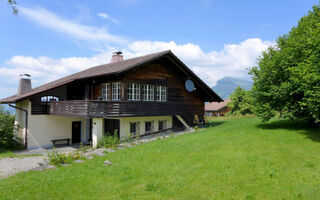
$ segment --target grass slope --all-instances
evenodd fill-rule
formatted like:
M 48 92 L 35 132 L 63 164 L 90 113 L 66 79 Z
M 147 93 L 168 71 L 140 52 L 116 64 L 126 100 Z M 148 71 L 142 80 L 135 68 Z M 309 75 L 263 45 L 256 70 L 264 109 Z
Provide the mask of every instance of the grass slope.
M 40 156 L 41 154 L 24 155 L 17 154 L 10 150 L 2 147 L 0 147 L 0 159 L 7 158 L 20 158 L 27 157 L 36 156 Z
M 0 199 L 7 199 L 318 199 L 320 195 L 320 129 L 305 129 L 305 125 L 288 121 L 274 121 L 262 125 L 257 118 L 240 118 L 238 119 L 220 120 L 215 122 L 216 126 L 190 134 L 158 141 L 119 151 L 81 163 L 75 163 L 70 166 L 44 172 L 26 172 L 0 181 Z M 107 159 L 113 162 L 113 166 L 104 166 L 103 161 Z

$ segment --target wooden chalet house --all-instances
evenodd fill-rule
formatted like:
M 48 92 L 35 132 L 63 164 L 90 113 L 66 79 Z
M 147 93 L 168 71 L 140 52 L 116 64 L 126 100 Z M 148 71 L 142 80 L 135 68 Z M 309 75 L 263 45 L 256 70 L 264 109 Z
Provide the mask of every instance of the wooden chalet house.
M 90 68 L 85 70 L 35 88 L 31 88 L 31 81 L 28 77 L 20 79 L 18 93 L 13 96 L 0 100 L 1 104 L 8 104 L 16 109 L 16 135 L 23 139 L 26 148 L 45 147 L 52 147 L 52 141 L 63 139 L 69 139 L 74 143 L 83 143 L 91 141 L 95 147 L 99 138 L 104 134 L 116 134 L 121 138 L 129 135 L 133 136 L 168 131 L 180 127 L 192 127 L 194 116 L 198 115 L 201 119 L 204 114 L 204 102 L 224 101 L 222 99 L 169 50 L 125 60 L 121 52 L 115 52 L 112 57 L 111 63 Z

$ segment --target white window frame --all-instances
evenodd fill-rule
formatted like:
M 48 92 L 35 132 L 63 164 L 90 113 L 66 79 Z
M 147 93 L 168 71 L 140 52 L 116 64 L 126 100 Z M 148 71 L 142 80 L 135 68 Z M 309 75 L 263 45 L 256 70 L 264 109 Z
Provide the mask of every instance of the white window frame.
M 159 120 L 158 123 L 158 129 L 159 131 L 167 129 L 167 120 Z M 162 123 L 162 129 L 160 129 L 160 123 Z
M 145 121 L 145 133 L 150 133 L 154 132 L 154 121 Z M 146 129 L 147 123 L 150 123 L 150 129 L 148 132 Z
M 143 101 L 154 101 L 154 85 L 148 84 L 144 84 L 143 87 L 143 96 L 142 94 L 143 98 L 142 97 Z
M 121 83 L 119 82 L 114 82 L 116 83 L 112 83 L 112 99 L 113 101 L 117 101 L 121 99 Z
M 109 100 L 110 98 L 110 92 L 109 94 L 110 87 L 110 83 L 104 83 L 106 84 L 102 84 L 102 96 L 103 100 Z
M 42 96 L 41 98 L 41 102 L 46 102 L 59 101 L 60 100 L 59 97 L 55 96 Z
M 130 134 L 133 136 L 140 135 L 140 122 L 130 122 Z M 135 130 L 133 133 L 131 130 L 131 124 L 135 124 Z
M 140 84 L 138 83 L 137 83 L 132 82 L 128 83 L 128 100 L 131 101 L 139 101 L 140 99 Z
M 157 85 L 156 88 L 156 101 L 164 101 L 162 102 L 166 101 L 167 97 L 167 87 L 163 85 Z

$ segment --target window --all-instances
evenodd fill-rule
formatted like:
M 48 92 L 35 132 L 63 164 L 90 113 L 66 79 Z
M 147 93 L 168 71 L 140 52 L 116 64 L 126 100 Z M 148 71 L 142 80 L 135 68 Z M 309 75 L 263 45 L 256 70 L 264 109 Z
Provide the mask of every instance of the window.
M 140 100 L 140 84 L 136 83 L 128 83 L 128 100 Z
M 167 90 L 166 86 L 156 86 L 156 101 L 166 101 L 166 88 Z
M 153 132 L 154 128 L 153 124 L 154 126 L 154 122 L 152 121 L 147 121 L 149 122 L 145 122 L 145 133 L 149 133 Z
M 135 136 L 139 134 L 140 132 L 140 122 L 130 122 L 130 134 L 133 136 Z
M 110 97 L 109 93 L 110 89 L 110 84 L 109 83 L 107 84 L 102 84 L 102 96 L 103 100 L 109 100 L 110 99 L 109 95 Z
M 159 120 L 158 127 L 159 131 L 164 130 L 167 128 L 167 121 L 165 120 L 161 120 L 160 122 Z
M 112 100 L 120 100 L 121 96 L 121 86 L 120 82 L 116 82 L 118 83 L 112 83 Z
M 53 96 L 44 96 L 42 97 L 41 98 L 41 102 L 46 102 L 59 101 L 59 97 Z
M 153 101 L 154 99 L 154 86 L 149 84 L 145 84 L 144 86 L 143 84 L 143 100 L 146 101 Z

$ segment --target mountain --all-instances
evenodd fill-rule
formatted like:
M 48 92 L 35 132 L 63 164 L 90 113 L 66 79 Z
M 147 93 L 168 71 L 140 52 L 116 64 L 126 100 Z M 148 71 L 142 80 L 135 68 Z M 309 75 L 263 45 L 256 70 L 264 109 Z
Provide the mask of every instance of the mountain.
M 212 88 L 220 97 L 224 99 L 228 99 L 232 92 L 239 86 L 244 89 L 246 90 L 250 90 L 252 86 L 253 82 L 250 80 L 241 79 L 230 77 L 224 77 L 218 81 L 216 86 L 212 87 Z
M 1 105 L 0 103 L 0 106 L 4 106 L 3 107 L 5 111 L 9 111 L 12 115 L 13 114 L 15 113 L 15 109 L 7 105 Z

